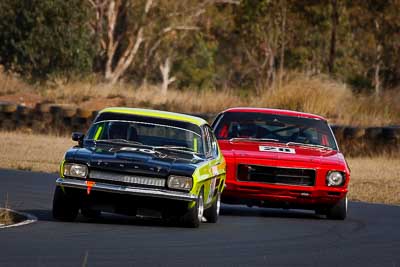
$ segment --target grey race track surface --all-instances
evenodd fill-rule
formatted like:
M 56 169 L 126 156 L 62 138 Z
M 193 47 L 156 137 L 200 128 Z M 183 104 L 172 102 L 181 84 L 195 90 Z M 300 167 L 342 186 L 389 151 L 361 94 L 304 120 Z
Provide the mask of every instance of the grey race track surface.
M 400 207 L 361 203 L 350 203 L 350 213 L 346 221 L 333 221 L 320 218 L 307 211 L 289 211 L 269 209 L 249 208 L 242 206 L 223 206 L 220 221 L 216 224 L 202 224 L 199 229 L 191 229 L 168 226 L 155 219 L 141 219 L 108 215 L 96 221 L 90 221 L 80 218 L 76 222 L 70 223 L 57 222 L 52 219 L 51 212 L 52 197 L 56 175 L 8 170 L 0 170 L 0 204 L 8 196 L 10 206 L 17 210 L 30 213 L 38 217 L 38 222 L 29 225 L 0 230 L 0 266 L 187 266 L 383 266 L 400 266 Z

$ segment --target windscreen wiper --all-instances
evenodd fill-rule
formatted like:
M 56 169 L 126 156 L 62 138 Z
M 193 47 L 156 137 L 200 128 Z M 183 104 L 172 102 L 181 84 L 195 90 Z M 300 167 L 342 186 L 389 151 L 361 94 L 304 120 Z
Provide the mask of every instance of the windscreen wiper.
M 296 142 L 289 142 L 285 144 L 288 146 L 292 145 L 297 146 L 295 145 L 299 146 L 303 146 L 306 147 L 315 148 L 326 149 L 331 150 L 333 149 L 327 146 L 313 144 L 309 144 Z
M 100 140 L 95 140 L 95 143 L 109 143 L 126 144 L 136 145 L 147 146 L 142 143 L 137 141 L 132 141 L 124 139 L 104 139 Z
M 257 142 L 263 141 L 266 142 L 281 142 L 281 141 L 277 139 L 263 138 L 255 138 L 251 137 L 247 138 L 241 137 L 237 137 L 236 138 L 232 138 L 228 141 L 234 142 L 236 141 L 240 141 Z
M 188 147 L 182 146 L 175 146 L 166 145 L 162 146 L 157 146 L 153 148 L 158 149 L 164 149 L 177 150 L 182 151 L 195 152 L 194 150 Z

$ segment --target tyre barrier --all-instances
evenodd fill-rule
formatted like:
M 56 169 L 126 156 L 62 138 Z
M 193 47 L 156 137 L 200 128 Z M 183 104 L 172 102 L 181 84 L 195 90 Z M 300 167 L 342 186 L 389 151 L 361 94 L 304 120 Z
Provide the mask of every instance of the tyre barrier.
M 7 103 L 0 103 L 0 129 L 8 131 L 17 130 L 24 132 L 46 134 L 51 134 L 64 135 L 73 131 L 86 131 L 97 113 L 91 110 L 79 109 L 71 105 L 60 105 L 48 103 L 39 103 L 33 109 L 25 106 Z
M 0 102 L 0 130 L 11 131 L 16 130 L 31 133 L 67 135 L 74 131 L 86 132 L 94 118 L 98 115 L 98 111 L 81 108 L 71 105 L 64 105 L 49 103 L 39 103 L 33 108 L 31 108 L 13 103 L 8 103 Z M 400 152 L 400 126 L 370 127 L 357 127 L 341 125 L 332 125 L 332 130 L 339 144 L 341 151 L 347 155 L 354 156 L 370 156 L 380 154 L 394 153 L 397 154 Z M 200 117 L 210 122 L 214 120 L 216 114 L 204 113 L 191 114 Z
M 384 154 L 399 154 L 400 150 L 400 126 L 369 127 L 354 127 L 339 125 L 331 125 L 333 131 L 338 142 L 340 148 L 343 153 L 350 156 L 370 156 Z

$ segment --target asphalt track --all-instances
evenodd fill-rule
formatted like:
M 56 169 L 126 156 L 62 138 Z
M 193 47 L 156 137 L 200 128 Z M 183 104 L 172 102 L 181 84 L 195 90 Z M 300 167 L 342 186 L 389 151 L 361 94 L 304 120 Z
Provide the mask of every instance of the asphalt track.
M 400 266 L 400 207 L 352 202 L 349 207 L 350 213 L 346 221 L 333 221 L 317 217 L 312 213 L 305 211 L 290 211 L 269 209 L 249 208 L 242 206 L 223 206 L 220 221 L 216 224 L 203 223 L 198 230 L 165 225 L 161 220 L 116 216 L 108 214 L 95 222 L 80 217 L 77 222 L 67 223 L 53 221 L 51 214 L 51 204 L 56 174 L 48 174 L 6 170 L 0 170 L 0 204 L 8 194 L 9 204 L 15 209 L 35 215 L 39 219 L 35 223 L 19 227 L 0 229 L 0 266 L 388 266 L 392 267 Z

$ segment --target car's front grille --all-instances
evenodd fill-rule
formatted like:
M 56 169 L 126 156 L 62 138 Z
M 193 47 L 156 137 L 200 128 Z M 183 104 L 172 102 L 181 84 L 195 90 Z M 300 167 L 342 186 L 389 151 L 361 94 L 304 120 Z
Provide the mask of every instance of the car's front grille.
M 114 172 L 110 172 L 94 170 L 91 170 L 89 174 L 89 179 L 94 180 L 108 181 L 114 183 L 121 184 L 119 183 L 128 184 L 132 184 L 149 186 L 156 187 L 165 187 L 166 180 L 163 178 L 158 178 L 142 176 L 135 175 L 131 174 Z
M 316 174 L 315 170 L 311 169 L 306 169 L 286 168 L 252 165 L 240 164 L 238 167 L 237 179 L 241 181 L 258 182 L 273 184 L 283 184 L 292 185 L 311 186 L 315 185 L 315 180 Z

